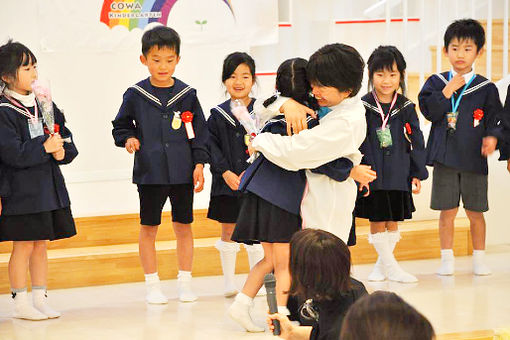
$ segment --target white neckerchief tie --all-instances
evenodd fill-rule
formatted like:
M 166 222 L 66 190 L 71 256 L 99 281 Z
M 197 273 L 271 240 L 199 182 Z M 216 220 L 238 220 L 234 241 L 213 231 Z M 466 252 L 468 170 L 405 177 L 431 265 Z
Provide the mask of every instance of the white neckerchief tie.
M 27 95 L 23 95 L 11 90 L 7 88 L 5 88 L 3 92 L 8 96 L 20 102 L 23 106 L 28 107 L 34 107 L 35 105 L 35 96 L 33 92 Z

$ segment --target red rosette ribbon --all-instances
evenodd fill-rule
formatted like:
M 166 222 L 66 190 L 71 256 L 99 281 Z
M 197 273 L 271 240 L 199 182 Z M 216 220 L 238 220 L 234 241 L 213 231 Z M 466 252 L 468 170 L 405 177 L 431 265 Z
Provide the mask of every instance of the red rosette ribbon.
M 409 123 L 405 123 L 405 126 L 406 132 L 409 136 L 410 135 L 412 134 L 412 130 L 410 125 Z
M 185 124 L 185 128 L 187 133 L 188 139 L 192 139 L 196 137 L 195 136 L 192 124 L 193 118 L 193 113 L 189 111 L 186 111 L 181 114 L 181 119 L 184 124 Z
M 54 124 L 54 133 L 59 133 L 60 129 L 60 126 L 58 124 Z M 47 127 L 45 125 L 44 130 L 45 134 L 51 134 L 51 133 Z
M 473 126 L 476 127 L 479 125 L 479 124 L 484 115 L 484 113 L 482 109 L 476 109 L 473 113 L 473 119 L 474 117 Z

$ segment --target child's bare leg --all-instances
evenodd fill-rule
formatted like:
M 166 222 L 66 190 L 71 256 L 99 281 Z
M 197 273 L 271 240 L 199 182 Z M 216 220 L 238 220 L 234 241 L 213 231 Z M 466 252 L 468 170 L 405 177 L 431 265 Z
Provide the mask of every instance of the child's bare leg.
M 222 223 L 221 225 L 222 227 L 221 240 L 225 242 L 233 242 L 231 239 L 233 232 L 235 228 L 235 223 Z
M 273 259 L 274 269 L 276 280 L 276 293 L 277 303 L 279 310 L 283 310 L 284 314 L 290 314 L 286 308 L 288 297 L 288 292 L 290 288 L 290 283 L 291 281 L 289 269 L 290 247 L 290 243 L 273 243 Z
M 249 332 L 263 332 L 265 329 L 254 324 L 249 313 L 249 311 L 253 304 L 253 299 L 261 287 L 263 283 L 264 276 L 273 270 L 273 244 L 269 243 L 262 243 L 264 250 L 264 258 L 260 261 L 251 269 L 241 293 L 237 295 L 234 302 L 230 307 L 228 311 L 231 318 L 242 326 Z
M 158 228 L 158 226 L 153 226 L 141 225 L 139 237 L 139 253 L 142 266 L 144 270 L 147 294 L 146 299 L 147 302 L 153 304 L 164 304 L 168 302 L 168 300 L 161 290 L 157 267 L 157 254 L 155 244 Z
M 157 258 L 155 244 L 158 228 L 158 226 L 151 226 L 141 225 L 139 237 L 139 253 L 142 266 L 145 274 L 151 274 L 157 272 Z
M 490 275 L 491 271 L 485 263 L 484 257 L 485 255 L 485 248 L 486 226 L 484 216 L 482 212 L 476 212 L 465 209 L 466 213 L 470 221 L 470 229 L 472 238 L 473 250 L 473 270 L 475 275 Z
M 61 313 L 56 311 L 47 304 L 47 289 L 46 285 L 47 281 L 48 261 L 47 252 L 47 240 L 34 241 L 34 246 L 30 260 L 29 266 L 32 284 L 32 294 L 34 307 L 49 318 L 57 318 L 61 316 Z
M 398 223 L 394 221 L 389 221 L 385 222 L 386 231 L 390 232 L 393 232 L 398 231 Z
M 442 210 L 440 214 L 439 223 L 439 231 L 441 251 L 441 265 L 436 274 L 443 275 L 453 275 L 454 271 L 454 256 L 453 252 L 454 230 L 454 221 L 458 211 L 458 208 L 455 208 L 447 210 Z
M 34 249 L 35 241 L 14 241 L 8 268 L 12 294 L 14 301 L 14 317 L 23 319 L 34 320 L 43 320 L 49 318 L 45 314 L 34 308 L 28 299 L 27 288 L 27 274 L 31 257 Z
M 179 272 L 178 276 L 179 298 L 181 302 L 194 302 L 198 297 L 192 292 L 191 285 L 191 275 L 193 259 L 193 236 L 191 226 L 191 224 L 185 224 L 177 222 L 173 222 L 173 226 L 177 242 L 177 255 Z
M 386 230 L 386 222 L 370 222 L 370 228 L 371 234 L 374 234 L 387 231 Z

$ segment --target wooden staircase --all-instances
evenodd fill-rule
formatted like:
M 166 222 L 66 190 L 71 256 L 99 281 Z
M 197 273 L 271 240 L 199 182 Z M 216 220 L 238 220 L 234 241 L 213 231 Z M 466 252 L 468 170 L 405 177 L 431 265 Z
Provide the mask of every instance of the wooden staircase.
M 126 215 L 76 218 L 78 234 L 73 238 L 51 242 L 48 246 L 49 269 L 48 286 L 52 288 L 66 288 L 143 281 L 143 274 L 138 256 L 138 236 L 139 222 L 137 213 Z M 206 218 L 206 210 L 196 210 L 195 221 L 192 226 L 195 240 L 195 250 L 193 272 L 194 276 L 222 275 L 219 253 L 214 246 L 220 235 L 221 229 L 219 224 Z M 435 258 L 440 255 L 437 227 L 437 221 L 414 221 L 403 223 L 400 228 L 403 240 L 397 245 L 396 254 L 398 259 L 403 260 Z M 163 223 L 160 227 L 156 245 L 158 257 L 159 272 L 161 279 L 173 279 L 177 276 L 176 257 L 176 244 L 168 213 L 164 213 Z M 359 219 L 357 231 L 358 244 L 351 248 L 353 264 L 371 263 L 376 261 L 376 253 L 368 242 L 368 223 Z M 472 253 L 468 220 L 459 218 L 456 223 L 455 236 L 455 254 L 460 256 Z M 4 242 L 0 244 L 0 286 L 0 294 L 9 292 L 7 269 L 12 243 Z M 247 273 L 249 269 L 246 252 L 243 246 L 237 260 L 236 273 Z

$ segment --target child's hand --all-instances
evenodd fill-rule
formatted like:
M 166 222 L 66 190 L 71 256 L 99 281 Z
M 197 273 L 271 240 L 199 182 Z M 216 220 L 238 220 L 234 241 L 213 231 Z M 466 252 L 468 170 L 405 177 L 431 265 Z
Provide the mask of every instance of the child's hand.
M 202 191 L 204 187 L 204 180 L 203 169 L 204 165 L 202 164 L 197 164 L 195 167 L 193 174 L 193 178 L 194 190 L 197 194 L 198 193 Z
M 311 116 L 316 117 L 315 111 L 303 105 L 292 99 L 290 99 L 283 104 L 280 110 L 285 116 L 287 124 L 287 133 L 290 137 L 293 133 L 296 134 L 303 130 L 307 129 L 307 124 L 306 119 L 308 114 L 313 115 Z
M 350 173 L 350 177 L 354 179 L 356 181 L 361 184 L 367 184 L 373 181 L 377 178 L 376 172 L 372 170 L 371 171 L 371 166 L 365 165 L 357 165 L 352 168 Z
M 495 151 L 497 144 L 497 138 L 492 136 L 488 136 L 483 138 L 482 147 L 481 152 L 484 157 L 487 157 Z
M 456 75 L 452 77 L 452 78 L 444 88 L 442 92 L 446 98 L 451 98 L 454 92 L 465 85 L 465 80 L 463 76 L 461 74 L 457 73 Z
M 412 185 L 416 186 L 414 187 L 416 188 L 412 190 L 412 193 L 417 194 L 419 194 L 421 191 L 421 181 L 417 178 L 412 178 Z
M 59 151 L 52 153 L 52 157 L 53 156 L 55 160 L 60 161 L 64 159 L 65 157 L 65 149 L 62 147 Z
M 359 190 L 361 193 L 365 188 L 367 191 L 364 195 L 363 193 L 363 197 L 368 197 L 370 194 L 370 188 L 368 183 L 360 183 Z
M 63 146 L 64 142 L 59 133 L 54 133 L 56 134 L 52 135 L 43 143 L 46 153 L 53 153 L 59 151 Z
M 251 156 L 258 151 L 252 146 L 252 141 L 250 141 L 247 146 L 249 155 Z
M 229 170 L 226 170 L 222 175 L 223 178 L 226 183 L 229 187 L 231 189 L 236 192 L 239 188 L 240 180 L 240 176 L 237 176 L 236 174 Z
M 138 139 L 134 137 L 130 137 L 132 138 L 128 138 L 125 144 L 125 147 L 127 151 L 131 154 L 134 152 L 139 151 L 140 147 L 140 143 Z
M 272 333 L 274 329 L 274 327 L 272 323 L 273 320 L 278 320 L 280 323 L 280 333 L 279 337 L 283 339 L 290 339 L 290 338 L 295 327 L 290 321 L 287 316 L 277 313 L 276 314 L 272 314 L 268 315 L 267 322 L 270 332 Z

